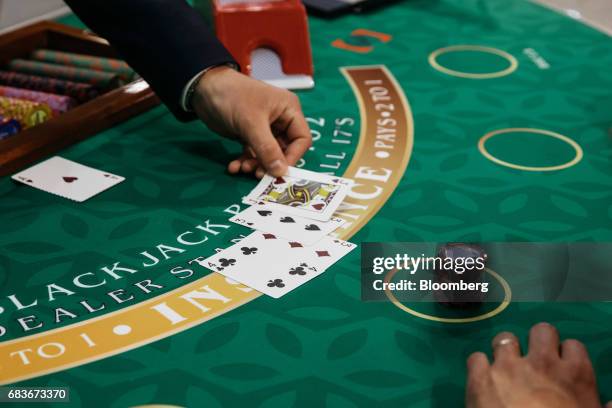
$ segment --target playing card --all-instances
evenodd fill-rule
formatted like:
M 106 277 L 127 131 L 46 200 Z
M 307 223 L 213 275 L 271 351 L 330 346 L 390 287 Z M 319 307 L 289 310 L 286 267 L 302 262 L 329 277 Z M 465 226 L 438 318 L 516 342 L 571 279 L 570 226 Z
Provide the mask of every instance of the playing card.
M 56 156 L 37 164 L 27 169 L 12 176 L 13 179 L 41 190 L 67 198 L 78 202 L 82 202 L 103 191 L 123 181 L 124 177 L 95 169 L 63 158 Z
M 272 208 L 256 204 L 247 208 L 238 214 L 229 219 L 230 221 L 259 231 L 271 233 L 280 238 L 293 241 L 297 241 L 307 246 L 314 244 L 333 231 L 345 223 L 345 220 L 333 216 L 329 221 L 319 221 L 294 215 L 290 215 Z
M 208 268 L 241 283 L 275 298 L 280 297 L 324 272 L 330 266 L 354 249 L 356 245 L 349 242 L 329 237 L 325 237 L 312 246 L 306 246 L 296 241 L 288 241 L 269 233 L 256 231 L 251 234 L 236 244 L 204 260 L 203 264 Z
M 286 176 L 274 178 L 266 174 L 257 186 L 242 200 L 246 204 L 256 204 L 262 202 L 271 207 L 290 214 L 322 221 L 326 221 L 330 219 L 337 208 L 341 204 L 353 183 L 352 180 L 290 167 Z

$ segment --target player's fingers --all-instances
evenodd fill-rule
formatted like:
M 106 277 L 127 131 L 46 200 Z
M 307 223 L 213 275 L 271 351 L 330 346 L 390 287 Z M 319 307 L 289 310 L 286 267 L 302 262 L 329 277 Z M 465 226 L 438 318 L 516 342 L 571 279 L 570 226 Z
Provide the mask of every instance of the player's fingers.
M 259 162 L 264 168 L 268 172 L 273 176 L 277 177 L 285 174 L 287 170 L 287 164 L 283 153 L 277 141 L 271 132 L 269 124 L 265 121 L 259 121 L 249 126 L 249 129 L 246 128 L 248 144 L 254 151 Z
M 545 363 L 559 357 L 559 335 L 557 329 L 549 323 L 542 322 L 535 325 L 531 328 L 529 336 L 529 344 L 528 357 L 538 362 Z
M 466 362 L 468 373 L 468 380 L 475 378 L 479 378 L 487 373 L 490 366 L 487 356 L 481 352 L 476 352 L 471 354 L 468 358 Z
M 574 373 L 575 376 L 580 378 L 585 381 L 591 380 L 594 384 L 596 381 L 594 368 L 585 345 L 580 341 L 573 339 L 569 339 L 562 342 L 560 350 L 561 352 L 561 357 L 564 362 L 568 364 L 567 371 Z
M 255 172 L 256 178 L 260 179 L 265 175 L 265 171 L 262 167 L 258 167 Z
M 577 340 L 573 339 L 568 339 L 563 341 L 561 345 L 561 355 L 562 359 L 571 362 L 578 362 L 589 361 L 588 353 L 584 344 Z
M 612 401 L 610 401 L 606 404 L 605 408 L 612 408 Z
M 475 352 L 469 356 L 466 363 L 468 372 L 467 376 L 466 395 L 466 407 L 476 407 L 480 406 L 479 401 L 487 398 L 488 391 L 487 386 L 489 383 L 489 373 L 490 365 L 486 355 L 481 352 Z
M 495 361 L 503 362 L 511 359 L 521 357 L 520 344 L 517 337 L 513 333 L 509 332 L 501 332 L 494 337 L 492 341 L 492 345 L 494 357 Z

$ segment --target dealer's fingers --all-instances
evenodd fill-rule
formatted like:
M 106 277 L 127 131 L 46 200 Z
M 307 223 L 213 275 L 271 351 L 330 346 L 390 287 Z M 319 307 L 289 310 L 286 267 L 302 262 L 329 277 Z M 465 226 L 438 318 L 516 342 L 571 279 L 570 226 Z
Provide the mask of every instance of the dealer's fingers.
M 495 362 L 499 361 L 502 362 L 510 359 L 517 358 L 521 356 L 520 348 L 520 344 L 517 337 L 513 333 L 509 332 L 501 332 L 494 337 L 492 341 L 492 346 Z
M 229 173 L 231 174 L 235 174 L 239 172 L 241 168 L 242 162 L 240 159 L 236 159 L 234 160 L 233 160 L 229 163 L 227 168 Z
M 257 167 L 255 174 L 256 178 L 261 179 L 265 174 L 265 170 L 261 167 Z
M 229 173 L 231 174 L 235 174 L 241 171 L 244 164 L 246 160 L 252 159 L 252 156 L 248 153 L 249 152 L 243 151 L 243 153 L 238 157 L 230 162 L 227 167 Z
M 277 120 L 281 126 L 285 129 L 284 134 L 284 141 L 287 144 L 284 150 L 286 160 L 289 165 L 295 164 L 307 151 L 312 145 L 312 139 L 309 127 L 300 108 L 299 101 L 293 93 L 293 96 L 289 106 L 283 112 Z
M 247 159 L 246 159 L 242 162 L 241 171 L 245 173 L 252 173 L 257 167 L 257 160 L 253 158 L 249 158 Z
M 244 146 L 243 150 L 241 171 L 245 173 L 252 173 L 258 167 L 258 163 L 254 153 L 253 149 L 247 146 Z
M 267 172 L 276 177 L 284 175 L 287 170 L 287 163 L 284 155 L 276 139 L 272 134 L 269 123 L 264 120 L 259 120 L 248 126 L 246 138 L 249 146 L 254 151 L 259 163 Z
M 528 357 L 533 360 L 542 362 L 545 361 L 549 361 L 560 357 L 559 352 L 559 335 L 557 329 L 549 323 L 542 322 L 535 325 L 531 328 L 529 336 L 529 344 Z

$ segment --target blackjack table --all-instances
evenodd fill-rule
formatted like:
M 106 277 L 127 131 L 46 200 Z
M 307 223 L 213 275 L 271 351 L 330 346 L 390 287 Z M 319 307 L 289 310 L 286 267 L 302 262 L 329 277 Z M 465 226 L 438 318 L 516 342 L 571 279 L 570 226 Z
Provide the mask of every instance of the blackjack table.
M 245 207 L 241 200 L 258 182 L 252 177 L 228 175 L 226 164 L 241 152 L 240 144 L 217 136 L 199 122 L 180 123 L 162 104 L 55 153 L 63 157 L 125 177 L 125 181 L 80 204 L 12 181 L 9 175 L 0 178 L 0 383 L 4 387 L 69 388 L 70 402 L 43 406 L 112 407 L 163 405 L 198 407 L 415 407 L 462 406 L 465 392 L 465 359 L 475 351 L 491 352 L 490 339 L 501 330 L 516 333 L 525 349 L 528 330 L 542 320 L 556 325 L 563 338 L 578 338 L 586 344 L 597 374 L 602 401 L 612 400 L 612 304 L 604 302 L 514 302 L 511 286 L 503 300 L 467 310 L 455 310 L 432 302 L 362 301 L 359 247 L 322 275 L 277 300 L 210 271 L 198 262 L 250 232 L 227 220 Z M 338 215 L 347 221 L 335 234 L 360 246 L 365 242 L 606 242 L 612 240 L 612 42 L 609 36 L 573 19 L 524 0 L 412 0 L 389 4 L 368 12 L 329 19 L 309 17 L 315 88 L 297 92 L 313 136 L 313 145 L 296 167 L 348 177 L 356 181 Z M 61 23 L 83 27 L 75 16 L 66 16 Z

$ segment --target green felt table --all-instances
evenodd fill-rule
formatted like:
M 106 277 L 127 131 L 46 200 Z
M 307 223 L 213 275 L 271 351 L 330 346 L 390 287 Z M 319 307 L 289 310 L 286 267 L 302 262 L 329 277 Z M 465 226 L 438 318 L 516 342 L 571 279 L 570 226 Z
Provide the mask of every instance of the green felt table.
M 227 282 L 191 260 L 212 254 L 249 230 L 227 221 L 256 180 L 228 175 L 224 166 L 241 150 L 238 144 L 216 136 L 199 123 L 179 123 L 161 106 L 60 152 L 61 156 L 126 177 L 123 183 L 85 202 L 77 203 L 15 183 L 8 177 L 0 178 L 0 383 L 23 386 L 70 387 L 71 406 L 121 407 L 150 404 L 209 407 L 285 407 L 460 406 L 463 400 L 466 356 L 477 350 L 489 351 L 491 336 L 502 330 L 513 331 L 524 341 L 531 325 L 544 320 L 556 325 L 563 336 L 585 341 L 596 368 L 603 400 L 612 400 L 612 305 L 608 303 L 509 303 L 460 313 L 429 303 L 362 302 L 360 284 L 360 250 L 356 250 L 321 276 L 280 299 L 271 299 Z M 358 182 L 342 215 L 351 222 L 338 235 L 353 242 L 422 241 L 514 241 L 559 242 L 612 240 L 611 114 L 612 110 L 612 42 L 609 37 L 562 15 L 522 0 L 417 0 L 400 2 L 370 13 L 328 20 L 309 18 L 316 88 L 298 93 L 316 141 L 299 165 L 308 169 L 355 177 Z M 206 291 L 208 298 L 186 300 L 185 289 Z M 135 284 L 149 279 L 160 287 L 148 293 Z M 93 287 L 75 287 L 76 275 Z M 63 22 L 79 24 L 73 16 Z

